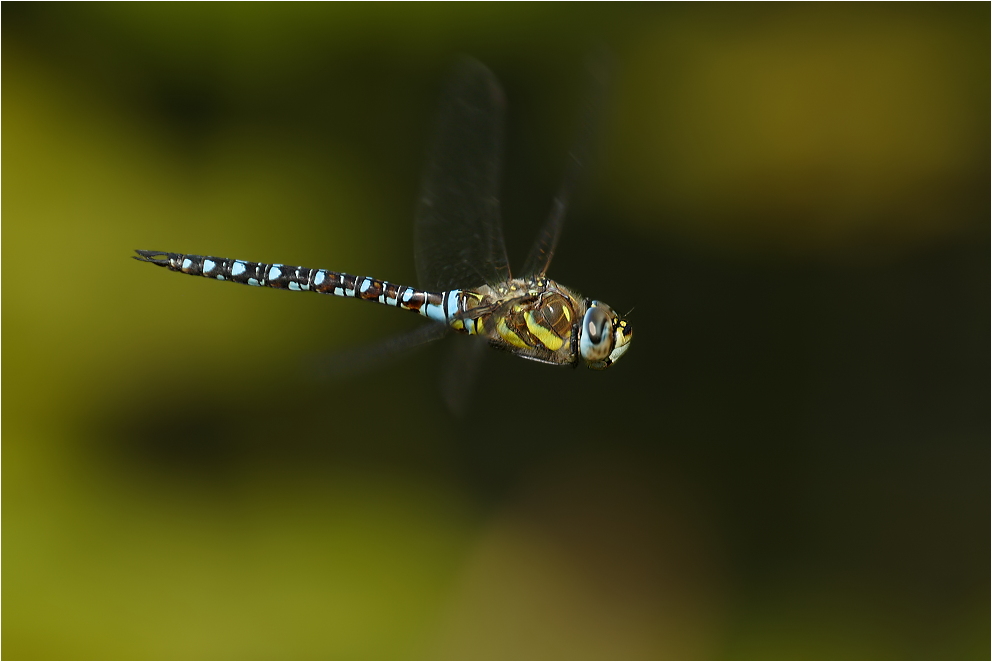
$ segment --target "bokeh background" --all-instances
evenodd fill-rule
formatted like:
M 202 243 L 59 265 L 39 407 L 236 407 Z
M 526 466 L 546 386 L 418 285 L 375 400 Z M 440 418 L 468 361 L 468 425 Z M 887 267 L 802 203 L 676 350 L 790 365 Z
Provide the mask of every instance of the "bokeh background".
M 3 657 L 22 658 L 989 658 L 989 480 L 989 4 L 742 5 L 5 4 L 3 11 Z M 581 104 L 586 56 L 605 51 L 613 69 L 597 161 L 587 172 L 550 274 L 630 315 L 636 336 L 630 353 L 608 373 L 557 370 L 491 352 L 465 419 L 447 414 L 436 384 L 447 348 L 434 346 L 382 366 L 321 380 L 308 368 L 333 355 L 414 328 L 419 319 L 372 305 L 182 277 L 128 259 L 135 247 L 313 266 L 413 283 L 412 214 L 438 97 L 457 54 L 468 53 L 488 64 L 504 84 L 509 104 L 503 204 L 509 249 L 519 265 L 558 185 Z

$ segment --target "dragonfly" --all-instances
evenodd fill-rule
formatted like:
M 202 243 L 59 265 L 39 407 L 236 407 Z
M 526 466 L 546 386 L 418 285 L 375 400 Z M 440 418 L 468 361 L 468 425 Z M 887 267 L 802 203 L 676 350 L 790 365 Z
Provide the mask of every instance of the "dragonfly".
M 359 299 L 414 312 L 432 321 L 419 333 L 419 342 L 434 340 L 451 332 L 484 338 L 490 346 L 522 358 L 546 364 L 577 367 L 582 364 L 598 371 L 609 367 L 628 351 L 632 337 L 632 326 L 604 302 L 588 298 L 546 277 L 585 153 L 579 148 L 573 149 L 564 183 L 518 277 L 511 274 L 504 244 L 498 192 L 503 139 L 504 95 L 495 75 L 478 61 L 467 59 L 459 63 L 443 98 L 423 180 L 415 218 L 414 247 L 419 287 L 402 285 L 371 277 L 328 270 L 218 257 L 137 249 L 134 259 L 190 275 L 249 285 Z

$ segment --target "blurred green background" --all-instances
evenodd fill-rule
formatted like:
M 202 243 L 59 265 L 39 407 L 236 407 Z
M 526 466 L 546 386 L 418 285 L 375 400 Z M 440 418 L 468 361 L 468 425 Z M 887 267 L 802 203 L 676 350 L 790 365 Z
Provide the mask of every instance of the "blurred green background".
M 58 4 L 3 5 L 3 657 L 8 658 L 989 658 L 989 4 L 796 5 Z M 631 315 L 636 335 L 630 354 L 609 372 L 558 370 L 490 352 L 467 419 L 448 416 L 436 385 L 443 345 L 356 375 L 321 381 L 308 368 L 329 355 L 416 327 L 417 319 L 372 305 L 184 278 L 128 259 L 135 247 L 330 268 L 412 284 L 412 213 L 439 92 L 459 52 L 489 64 L 507 89 L 508 117 L 503 206 L 510 255 L 519 264 L 558 187 L 582 98 L 584 57 L 606 47 L 614 67 L 600 151 L 572 211 L 550 275 Z

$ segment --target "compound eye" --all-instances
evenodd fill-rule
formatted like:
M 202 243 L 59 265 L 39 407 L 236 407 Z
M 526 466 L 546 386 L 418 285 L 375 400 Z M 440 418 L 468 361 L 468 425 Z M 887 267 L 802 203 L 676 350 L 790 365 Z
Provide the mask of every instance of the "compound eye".
M 588 338 L 590 343 L 594 345 L 599 345 L 607 335 L 606 333 L 609 322 L 608 317 L 602 309 L 596 307 L 591 309 L 585 317 L 585 333 Z
M 584 360 L 588 362 L 601 362 L 609 355 L 612 344 L 612 324 L 610 315 L 604 308 L 594 305 L 587 310 L 583 318 L 580 340 L 580 352 Z

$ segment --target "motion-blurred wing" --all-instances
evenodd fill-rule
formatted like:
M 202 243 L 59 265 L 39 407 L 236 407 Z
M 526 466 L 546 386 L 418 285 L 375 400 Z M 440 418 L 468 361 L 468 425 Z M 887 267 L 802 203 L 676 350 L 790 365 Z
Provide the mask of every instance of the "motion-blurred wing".
M 410 354 L 413 350 L 445 337 L 450 331 L 450 327 L 436 322 L 427 322 L 416 327 L 412 330 L 362 347 L 357 347 L 314 361 L 308 360 L 308 368 L 317 379 L 338 380 L 369 372 L 392 362 L 398 358 Z
M 606 97 L 607 71 L 604 53 L 590 58 L 587 64 L 588 77 L 586 97 L 582 108 L 576 140 L 570 152 L 562 185 L 554 199 L 549 217 L 539 234 L 520 273 L 520 277 L 543 276 L 549 267 L 559 240 L 566 212 L 573 195 L 582 170 L 590 159 L 596 139 Z
M 504 100 L 502 91 L 493 74 L 483 64 L 466 58 L 459 63 L 443 97 L 436 130 L 429 152 L 416 215 L 415 250 L 418 277 L 421 288 L 437 291 L 476 286 L 508 280 L 510 275 L 502 232 L 498 195 L 499 173 L 502 151 Z

